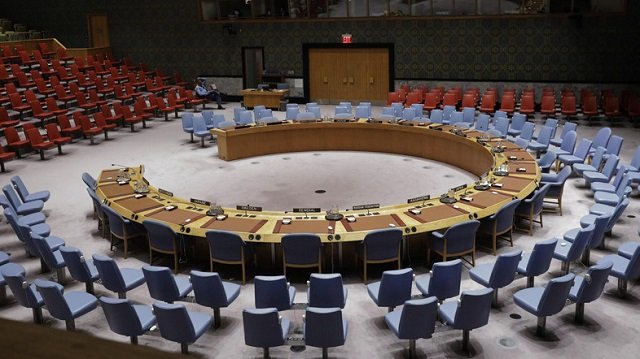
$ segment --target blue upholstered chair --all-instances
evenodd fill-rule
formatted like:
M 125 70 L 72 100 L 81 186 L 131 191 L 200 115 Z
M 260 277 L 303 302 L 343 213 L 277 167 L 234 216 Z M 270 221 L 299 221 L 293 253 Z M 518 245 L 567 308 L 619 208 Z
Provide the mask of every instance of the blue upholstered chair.
M 500 135 L 501 138 L 505 138 L 506 139 L 509 127 L 509 119 L 506 117 L 494 117 L 496 118 L 495 123 L 495 125 L 493 129 L 499 131 Z
M 36 279 L 34 283 L 37 289 L 41 294 L 47 309 L 52 316 L 60 320 L 66 321 L 66 330 L 75 330 L 75 319 L 94 310 L 97 306 L 97 298 L 91 294 L 84 292 L 70 292 L 64 295 L 64 287 L 57 283 L 50 281 L 40 279 Z
M 213 118 L 214 114 L 213 110 L 204 110 L 200 113 L 204 121 L 206 129 L 209 130 L 213 129 L 215 127 L 213 123 Z
M 553 255 L 555 247 L 556 247 L 557 239 L 553 238 L 548 240 L 537 242 L 533 248 L 532 252 L 523 254 L 521 259 L 517 267 L 517 273 L 527 277 L 527 287 L 533 287 L 535 277 L 540 275 L 548 271 Z
M 294 121 L 297 120 L 297 117 L 300 112 L 300 110 L 296 103 L 295 105 L 297 105 L 295 107 L 291 107 L 287 106 L 286 111 L 285 119 L 290 121 Z
M 400 102 L 393 102 L 392 104 L 391 102 L 391 106 L 394 110 L 394 114 L 395 118 L 401 118 L 403 109 L 404 109 L 404 105 Z
M 109 226 L 110 240 L 110 250 L 113 250 L 114 244 L 114 239 L 122 240 L 124 249 L 124 258 L 128 257 L 129 240 L 136 238 L 143 237 L 145 233 L 144 228 L 138 224 L 125 218 L 109 206 L 102 204 L 101 207 L 103 214 L 107 217 L 107 221 Z
M 11 290 L 16 301 L 23 307 L 32 309 L 34 323 L 38 324 L 42 324 L 43 320 L 42 313 L 42 307 L 45 305 L 41 295 L 36 289 L 35 285 L 27 283 L 25 276 L 25 269 L 20 264 L 14 263 L 8 263 L 0 266 L 0 273 L 4 279 L 7 285 Z
M 450 116 L 449 123 L 450 125 L 455 126 L 459 123 L 462 123 L 463 119 L 463 115 L 461 111 L 453 111 Z
M 452 113 L 455 112 L 455 106 L 450 105 L 446 105 L 444 106 L 443 107 L 443 119 L 442 123 L 447 124 L 451 123 L 450 122 Z
M 522 200 L 516 209 L 514 214 L 516 217 L 523 218 L 529 222 L 528 230 L 528 234 L 532 236 L 533 228 L 533 223 L 539 223 L 543 228 L 543 223 L 542 216 L 544 199 L 551 186 L 550 184 L 545 184 L 533 192 L 533 195 L 529 198 Z M 538 216 L 539 221 L 534 220 Z
M 126 292 L 143 284 L 145 281 L 144 275 L 141 270 L 130 268 L 119 268 L 112 258 L 98 254 L 94 254 L 92 257 L 100 277 L 100 282 L 105 288 L 118 294 L 118 298 L 122 299 L 126 299 Z
M 328 348 L 340 346 L 344 345 L 347 336 L 348 328 L 348 322 L 343 318 L 341 308 L 322 308 L 308 307 L 306 310 L 304 332 L 305 345 L 309 346 L 322 348 L 323 359 L 328 359 Z
M 435 123 L 443 123 L 443 111 L 439 109 L 435 109 L 431 111 L 429 118 L 430 122 Z
M 528 147 L 529 143 L 530 142 L 520 137 L 516 137 L 514 141 L 513 141 L 518 147 L 522 149 L 526 149 Z
M 222 130 L 226 130 L 235 128 L 236 124 L 237 123 L 232 120 L 227 120 L 223 121 L 218 124 L 218 128 Z
M 296 289 L 288 284 L 285 276 L 257 276 L 254 278 L 255 296 L 255 308 L 276 308 L 278 311 L 283 310 L 287 310 L 291 308 L 296 294 Z
M 369 119 L 371 116 L 371 107 L 366 106 L 358 105 L 355 110 L 355 119 Z
M 574 274 L 570 273 L 563 276 L 555 278 L 548 282 L 545 287 L 535 287 L 523 289 L 515 293 L 513 297 L 515 304 L 530 313 L 538 317 L 537 329 L 536 333 L 540 336 L 545 336 L 546 317 L 559 313 L 564 307 L 571 289 L 574 283 Z
M 589 188 L 591 183 L 600 182 L 609 183 L 618 165 L 619 160 L 618 156 L 614 155 L 610 155 L 605 162 L 601 172 L 599 171 L 585 171 L 582 176 L 585 180 L 585 183 Z
M 462 109 L 463 117 L 462 123 L 459 123 L 458 126 L 461 127 L 470 128 L 474 126 L 475 120 L 475 108 L 467 107 L 466 107 Z
M 421 121 L 423 118 L 424 105 L 421 103 L 414 103 L 413 105 L 412 103 L 410 108 L 411 108 L 414 110 L 415 114 L 414 120 L 417 121 Z
M 522 250 L 515 250 L 510 252 L 501 254 L 497 257 L 496 261 L 492 263 L 487 263 L 476 266 L 469 271 L 470 278 L 476 282 L 488 288 L 494 289 L 493 296 L 494 294 L 493 304 L 497 306 L 498 293 L 498 289 L 509 285 L 515 278 L 518 265 L 522 257 Z
M 251 111 L 246 110 L 244 111 L 240 111 L 239 114 L 238 120 L 236 121 L 238 125 L 242 126 L 251 125 L 255 124 Z
M 214 315 L 214 328 L 219 328 L 221 324 L 220 312 L 220 308 L 226 308 L 239 296 L 241 285 L 229 282 L 223 282 L 217 273 L 197 271 L 193 269 L 190 273 L 191 285 L 192 283 L 196 303 L 213 309 Z
M 168 267 L 162 267 L 147 265 L 143 265 L 142 270 L 151 298 L 169 303 L 185 298 L 193 289 L 188 277 L 182 276 L 178 276 L 174 277 Z
M 60 284 L 64 284 L 66 281 L 66 274 L 65 270 L 66 264 L 63 257 L 58 249 L 54 250 L 50 247 L 49 243 L 41 236 L 32 232 L 30 235 L 33 245 L 37 248 L 40 258 L 46 265 L 49 270 L 56 270 L 56 279 Z
M 260 308 L 256 309 L 243 309 L 243 322 L 245 343 L 246 345 L 263 349 L 264 358 L 269 358 L 269 348 L 284 345 L 287 338 L 290 326 L 290 321 L 285 318 L 279 319 L 279 315 L 276 308 Z
M 557 211 L 562 215 L 562 201 L 565 183 L 571 174 L 572 171 L 570 166 L 567 166 L 559 172 L 555 174 L 547 173 L 542 173 L 541 184 L 550 184 L 549 190 L 546 192 L 544 204 L 545 203 L 557 205 L 558 209 Z
M 534 130 L 535 132 L 535 124 L 531 122 L 525 122 L 521 130 L 519 135 L 516 137 L 525 140 L 526 140 L 528 144 L 531 140 L 532 141 Z
M 319 236 L 314 234 L 307 233 L 285 234 L 281 239 L 281 243 L 283 254 L 283 272 L 286 278 L 287 267 L 302 268 L 311 268 L 318 267 L 320 273 L 322 270 L 322 249 L 323 245 Z
M 36 201 L 41 200 L 39 201 L 46 202 L 50 197 L 50 191 L 46 190 L 39 191 L 35 192 L 30 192 L 22 180 L 19 176 L 12 176 L 11 179 L 11 183 L 21 199 L 24 203 L 29 202 Z
M 573 122 L 565 122 L 562 128 L 561 135 L 557 138 L 553 138 L 550 140 L 550 144 L 559 148 L 562 144 L 566 134 L 570 131 L 575 131 L 577 127 L 577 123 Z
M 566 275 L 569 271 L 570 262 L 578 260 L 581 256 L 584 250 L 591 239 L 595 230 L 595 225 L 590 225 L 584 228 L 580 228 L 576 234 L 572 236 L 572 242 L 567 240 L 563 237 L 562 239 L 558 239 L 554 253 L 553 258 L 560 260 L 562 262 L 561 271 Z M 570 230 L 569 233 L 573 233 Z
M 598 192 L 603 193 L 614 193 L 618 191 L 620 186 L 626 187 L 629 183 L 630 179 L 630 171 L 628 174 L 625 166 L 621 166 L 617 171 L 611 183 L 600 182 L 596 182 L 591 184 L 591 189 L 595 197 Z M 622 182 L 624 178 L 624 183 Z
M 371 102 L 359 102 L 358 106 L 367 108 L 368 110 L 367 117 L 364 118 L 371 118 L 372 116 L 372 106 Z M 422 112 L 419 113 L 422 114 Z
M 94 294 L 94 287 L 93 283 L 100 277 L 96 267 L 91 260 L 86 260 L 81 251 L 77 248 L 73 247 L 62 246 L 58 249 L 61 255 L 72 278 L 78 281 L 85 283 L 87 293 Z
M 541 129 L 539 134 L 536 140 L 530 141 L 527 149 L 536 152 L 538 158 L 540 153 L 546 152 L 549 146 L 549 142 L 555 129 L 555 128 L 544 126 Z
M 566 166 L 570 166 L 577 163 L 584 163 L 587 156 L 592 145 L 591 141 L 585 138 L 583 138 L 578 144 L 573 154 L 566 154 L 558 155 L 558 159 L 556 168 L 556 172 L 560 171 L 559 170 L 560 163 Z
M 476 130 L 485 132 L 489 130 L 490 116 L 487 114 L 482 113 L 478 115 L 478 118 L 474 127 Z
M 32 226 L 40 223 L 44 223 L 46 220 L 46 216 L 41 212 L 36 212 L 31 214 L 19 216 L 20 215 L 15 214 L 15 211 L 6 197 L 6 196 L 0 194 L 0 205 L 5 209 L 9 209 L 14 214 L 16 219 L 17 219 L 17 223 L 23 224 L 28 226 Z
M 194 132 L 193 123 L 194 113 L 192 112 L 184 112 L 181 114 L 181 118 L 182 128 L 183 132 L 190 134 L 190 142 L 194 142 L 193 133 Z
M 431 250 L 442 256 L 443 261 L 447 261 L 450 256 L 463 256 L 467 254 L 471 254 L 471 264 L 475 267 L 475 239 L 476 233 L 481 223 L 476 220 L 471 220 L 456 224 L 450 227 L 443 233 L 439 231 L 434 231 L 430 233 L 429 239 L 430 241 L 429 245 L 427 262 L 431 263 Z
M 609 261 L 600 261 L 598 264 L 591 266 L 583 276 L 579 275 L 575 277 L 574 284 L 569 293 L 568 298 L 570 300 L 576 304 L 575 317 L 575 322 L 582 323 L 584 320 L 584 305 L 598 299 L 601 295 L 607 282 L 613 264 Z
M 558 156 L 565 155 L 570 155 L 574 152 L 577 139 L 577 134 L 575 130 L 570 130 L 563 134 L 561 137 L 559 148 L 555 148 L 551 150 Z M 553 140 L 549 141 L 552 143 Z
M 153 264 L 153 252 L 157 252 L 165 254 L 169 254 L 173 256 L 174 272 L 178 273 L 178 250 L 177 235 L 170 226 L 162 222 L 150 220 L 144 220 L 142 223 L 147 232 L 149 247 L 149 264 Z
M 597 148 L 601 146 L 606 148 L 607 146 L 612 133 L 612 131 L 610 127 L 603 127 L 598 131 L 593 139 L 593 143 L 592 147 L 589 151 L 589 154 L 593 154 Z
M 138 337 L 148 332 L 152 326 L 156 324 L 156 319 L 150 307 L 145 305 L 135 304 L 126 299 L 117 299 L 104 296 L 99 298 L 100 305 L 104 313 L 111 331 L 121 335 L 128 336 L 132 344 L 138 345 Z
M 489 288 L 462 292 L 458 300 L 446 302 L 440 305 L 438 309 L 439 316 L 445 324 L 449 325 L 454 329 L 458 329 L 463 331 L 463 350 L 469 354 L 469 332 L 474 329 L 480 328 L 488 323 L 491 306 L 493 290 Z
M 435 296 L 441 302 L 448 298 L 454 297 L 459 295 L 462 272 L 462 261 L 459 259 L 450 261 L 434 263 L 431 270 L 428 275 L 423 275 L 416 277 L 415 282 L 418 289 L 424 297 L 428 297 Z
M 94 190 L 94 192 L 97 187 L 97 183 L 96 179 L 92 177 L 89 173 L 85 172 L 83 172 L 81 176 L 81 177 L 83 181 L 89 189 Z
M 245 107 L 234 107 L 233 110 L 234 116 L 233 118 L 234 122 L 239 123 L 240 119 L 240 113 L 247 110 L 246 109 Z
M 38 200 L 27 202 L 23 202 L 16 193 L 11 185 L 7 184 L 2 189 L 4 194 L 8 201 L 11 205 L 15 212 L 19 215 L 26 215 L 42 211 L 44 205 L 44 201 Z
M 400 269 L 401 263 L 401 257 L 400 248 L 403 234 L 401 230 L 396 228 L 384 228 L 386 229 L 374 230 L 367 233 L 357 249 L 356 254 L 356 264 L 358 258 L 361 258 L 363 263 L 363 269 L 364 283 L 366 284 L 368 280 L 368 275 L 367 268 L 368 264 L 377 264 L 382 263 L 397 262 L 397 268 Z
M 213 272 L 213 262 L 217 263 L 237 265 L 241 265 L 242 273 L 242 283 L 244 286 L 246 279 L 246 266 L 247 262 L 254 254 L 251 246 L 244 242 L 238 234 L 232 232 L 217 230 L 209 230 L 204 234 L 209 245 L 210 261 L 210 271 Z
M 98 229 L 102 236 L 106 238 L 108 233 L 109 229 L 106 224 L 107 219 L 106 216 L 102 210 L 102 205 L 101 201 L 93 189 L 87 188 L 87 192 L 92 202 L 94 211 L 94 219 L 98 219 Z
M 605 213 L 598 215 L 589 215 L 581 217 L 580 225 L 583 229 L 593 224 L 594 228 L 593 232 L 582 254 L 582 263 L 588 267 L 590 264 L 590 250 L 597 248 L 604 248 L 604 240 L 608 225 L 614 212 L 609 213 Z M 577 228 L 569 231 L 564 234 L 564 239 L 571 242 L 575 241 L 575 237 L 580 232 Z M 594 216 L 593 220 L 584 217 Z
M 211 134 L 209 130 L 207 130 L 205 122 L 201 115 L 193 115 L 193 135 L 201 139 L 201 147 L 205 147 L 205 139 L 211 138 Z
M 353 115 L 349 109 L 345 106 L 336 106 L 334 111 L 334 119 L 339 120 L 346 120 L 353 119 Z
M 572 166 L 573 172 L 577 174 L 578 176 L 582 177 L 584 172 L 590 172 L 599 171 L 603 161 L 603 157 L 605 152 L 606 152 L 606 148 L 601 146 L 597 148 L 591 159 L 591 163 L 577 163 Z
M 347 108 L 348 112 L 350 113 L 354 112 L 352 110 L 352 103 L 348 101 L 342 101 L 340 102 L 339 102 L 338 106 L 342 106 Z
M 201 313 L 187 310 L 183 304 L 171 304 L 158 301 L 153 304 L 153 311 L 155 315 L 160 333 L 163 338 L 181 344 L 181 352 L 188 355 L 188 345 L 193 343 L 207 331 L 211 326 L 212 322 L 212 318 L 208 315 Z
M 628 281 L 632 281 L 638 279 L 640 276 L 640 245 L 634 249 L 632 253 L 625 253 L 626 256 L 621 255 L 621 253 L 609 255 L 602 257 L 599 262 L 611 262 L 613 265 L 611 269 L 610 275 L 618 279 L 618 293 L 620 297 L 625 297 L 627 292 L 627 285 Z M 631 256 L 627 255 L 631 254 Z
M 387 106 L 388 107 L 383 107 L 381 114 L 379 118 L 380 121 L 389 122 L 394 122 L 396 119 L 395 115 L 395 111 L 393 107 Z
M 313 122 L 317 120 L 316 115 L 312 112 L 300 112 L 297 114 L 296 121 L 301 122 Z
M 427 339 L 431 337 L 435 330 L 435 325 L 438 307 L 438 301 L 433 297 L 419 299 L 409 300 L 404 303 L 402 309 L 396 310 L 385 315 L 385 321 L 387 325 L 399 339 L 407 339 L 410 341 L 409 352 L 409 358 L 415 357 L 416 351 L 416 340 L 422 338 Z
M 381 281 L 372 283 L 367 285 L 367 290 L 370 297 L 378 307 L 387 307 L 390 313 L 396 306 L 401 305 L 407 300 L 411 299 L 411 293 L 413 278 L 413 270 L 410 268 L 403 269 L 384 271 L 382 275 Z
M 341 274 L 337 273 L 328 274 L 312 273 L 308 282 L 308 287 L 307 294 L 309 307 L 326 308 L 345 308 L 348 290 L 344 287 Z
M 515 137 L 520 135 L 521 132 L 524 126 L 527 121 L 527 116 L 523 114 L 519 113 L 515 113 L 512 118 L 510 127 L 508 131 L 508 135 Z
M 493 248 L 493 255 L 496 255 L 497 251 L 497 242 L 498 236 L 506 233 L 511 246 L 513 246 L 513 240 L 512 236 L 515 210 L 519 205 L 521 201 L 519 200 L 512 200 L 504 205 L 494 214 L 481 220 L 478 232 L 491 235 Z
M 318 120 L 322 118 L 321 115 L 321 110 L 319 106 L 318 105 L 314 106 L 309 106 L 308 104 L 306 108 L 307 112 L 314 114 L 313 115 L 315 120 Z
M 556 153 L 551 151 L 547 151 L 541 158 L 537 160 L 537 162 L 540 167 L 542 173 L 549 173 L 551 167 L 555 162 L 557 158 L 557 157 Z
M 262 116 L 262 111 L 266 109 L 267 108 L 263 105 L 257 105 L 253 107 L 253 114 L 255 122 L 259 122 L 258 121 Z

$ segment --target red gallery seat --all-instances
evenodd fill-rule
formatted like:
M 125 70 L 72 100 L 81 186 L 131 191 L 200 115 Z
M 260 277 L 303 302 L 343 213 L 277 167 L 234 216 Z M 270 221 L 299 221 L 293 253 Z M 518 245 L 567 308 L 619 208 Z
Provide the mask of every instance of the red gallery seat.
M 56 147 L 56 144 L 44 138 L 40 133 L 38 129 L 33 128 L 33 129 L 26 130 L 26 136 L 28 139 L 33 150 L 37 150 L 40 154 L 40 159 L 43 160 L 45 159 L 44 151 Z
M 62 146 L 72 141 L 72 137 L 62 136 L 58 128 L 57 124 L 53 123 L 48 123 L 45 127 L 49 140 L 55 144 L 58 148 L 58 153 L 63 154 L 62 150 Z

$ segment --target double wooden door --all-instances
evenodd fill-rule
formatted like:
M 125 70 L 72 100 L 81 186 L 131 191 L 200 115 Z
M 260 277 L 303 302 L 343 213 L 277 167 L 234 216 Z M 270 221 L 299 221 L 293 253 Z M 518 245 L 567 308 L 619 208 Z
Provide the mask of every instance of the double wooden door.
M 389 73 L 390 57 L 388 48 L 310 48 L 308 54 L 309 76 L 309 94 L 310 100 L 322 103 L 336 103 L 340 101 L 385 101 L 389 90 Z

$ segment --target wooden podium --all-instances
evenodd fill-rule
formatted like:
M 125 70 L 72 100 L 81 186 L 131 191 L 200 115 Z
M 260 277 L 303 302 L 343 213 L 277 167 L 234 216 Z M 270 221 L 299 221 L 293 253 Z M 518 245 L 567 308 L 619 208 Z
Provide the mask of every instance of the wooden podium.
M 288 90 L 263 90 L 249 89 L 245 89 L 240 92 L 243 96 L 244 107 L 248 108 L 252 108 L 257 105 L 262 105 L 268 108 L 279 110 L 280 106 L 280 102 L 288 92 Z

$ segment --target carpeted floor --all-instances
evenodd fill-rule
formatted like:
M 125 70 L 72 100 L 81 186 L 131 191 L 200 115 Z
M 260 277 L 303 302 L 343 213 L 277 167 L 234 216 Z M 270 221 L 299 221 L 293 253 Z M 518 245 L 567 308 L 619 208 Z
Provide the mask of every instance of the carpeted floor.
M 95 176 L 110 164 L 145 165 L 147 178 L 156 186 L 167 189 L 184 198 L 194 197 L 215 201 L 225 206 L 249 203 L 271 209 L 287 209 L 298 206 L 307 206 L 347 208 L 354 204 L 376 202 L 383 204 L 396 203 L 425 193 L 440 194 L 452 183 L 471 182 L 472 175 L 445 165 L 421 159 L 387 154 L 343 152 L 309 152 L 275 155 L 225 162 L 218 159 L 215 144 L 208 143 L 206 148 L 190 142 L 178 119 L 167 122 L 159 120 L 151 122 L 149 128 L 132 133 L 122 129 L 110 135 L 110 141 L 99 140 L 91 147 L 85 139 L 64 147 L 65 155 L 59 156 L 52 150 L 43 162 L 36 153 L 7 164 L 8 172 L 0 175 L 0 185 L 7 184 L 12 175 L 20 175 L 31 190 L 48 189 L 52 194 L 45 207 L 52 233 L 79 248 L 88 256 L 94 253 L 105 253 L 114 257 L 120 266 L 139 268 L 148 260 L 145 244 L 135 245 L 129 259 L 123 259 L 121 250 L 110 252 L 108 241 L 99 236 L 96 223 L 91 216 L 91 204 L 80 176 L 85 171 Z M 640 294 L 635 282 L 630 283 L 628 296 L 622 300 L 615 295 L 616 281 L 611 278 L 601 299 L 586 306 L 586 323 L 578 326 L 573 321 L 574 306 L 567 307 L 560 314 L 547 319 L 548 336 L 542 339 L 535 336 L 536 318 L 516 306 L 512 299 L 513 294 L 526 286 L 526 279 L 519 279 L 499 293 L 500 306 L 492 310 L 488 326 L 471 331 L 471 347 L 476 358 L 515 356 L 530 358 L 565 357 L 600 358 L 604 357 L 637 358 L 636 338 L 639 327 L 635 320 Z M 396 338 L 384 323 L 385 308 L 377 308 L 369 297 L 358 271 L 353 268 L 345 268 L 341 271 L 350 294 L 343 315 L 350 322 L 346 345 L 328 350 L 331 358 L 402 358 L 408 342 Z M 228 308 L 222 310 L 222 328 L 209 331 L 189 348 L 195 357 L 236 358 L 256 358 L 262 356 L 262 350 L 244 345 L 241 310 L 254 305 L 253 286 L 251 281 L 243 287 L 239 298 Z M 533 237 L 521 231 L 516 233 L 514 247 L 529 251 L 537 241 L 561 235 L 565 231 L 579 225 L 579 218 L 587 212 L 593 200 L 582 179 L 571 178 L 565 188 L 564 216 L 545 212 L 544 228 L 536 227 Z M 418 340 L 418 357 L 462 357 L 460 330 L 437 332 L 431 339 Z M 634 191 L 632 202 L 606 242 L 606 249 L 592 251 L 592 260 L 614 252 L 622 242 L 638 239 L 636 215 L 639 207 Z M 24 250 L 6 221 L 0 221 L 0 250 L 12 253 L 12 260 L 26 267 L 29 281 L 51 275 L 39 273 L 40 261 L 25 256 Z M 111 333 L 100 308 L 76 320 L 77 330 L 120 342 L 128 342 L 128 338 Z M 613 132 L 626 138 L 621 155 L 623 162 L 628 162 L 640 142 L 637 129 L 626 125 L 613 128 Z M 0 317 L 31 322 L 31 311 L 15 304 L 8 289 L 10 303 L 0 307 Z M 308 347 L 302 352 L 293 352 L 288 345 L 271 350 L 272 357 L 312 358 L 321 357 L 321 349 Z M 179 353 L 179 345 L 162 339 L 156 330 L 140 338 L 140 344 Z M 428 273 L 423 253 L 413 253 L 404 261 L 420 275 Z M 291 279 L 298 292 L 296 303 L 306 303 L 305 274 L 295 274 Z M 128 293 L 129 298 L 139 303 L 152 304 L 145 285 Z M 304 311 L 299 309 L 281 313 L 294 323 L 294 332 L 300 332 Z M 549 272 L 537 279 L 539 285 L 560 274 L 560 263 L 554 260 Z M 593 137 L 602 124 L 591 127 L 582 122 L 578 129 L 578 137 Z M 468 278 L 468 270 L 463 270 L 462 290 L 481 288 Z M 486 263 L 496 260 L 487 250 L 478 250 L 478 263 Z M 46 326 L 63 329 L 65 324 L 51 318 L 45 309 Z M 72 281 L 65 286 L 67 291 L 84 290 L 83 284 Z M 209 309 L 187 302 L 188 309 L 209 313 Z M 95 292 L 99 295 L 114 296 L 97 283 Z M 571 270 L 580 274 L 586 268 L 574 263 Z M 228 104 L 223 113 L 229 117 L 235 104 Z M 502 245 L 499 252 L 507 252 L 512 248 Z M 326 190 L 324 194 L 314 193 L 318 189 Z M 277 273 L 278 269 L 268 269 L 268 273 Z M 233 270 L 227 276 L 238 277 Z M 283 118 L 283 113 L 275 112 L 276 116 Z M 382 110 L 375 108 L 374 115 Z

